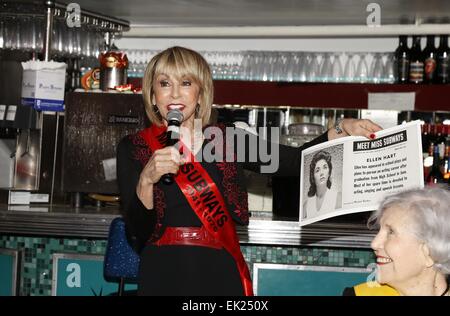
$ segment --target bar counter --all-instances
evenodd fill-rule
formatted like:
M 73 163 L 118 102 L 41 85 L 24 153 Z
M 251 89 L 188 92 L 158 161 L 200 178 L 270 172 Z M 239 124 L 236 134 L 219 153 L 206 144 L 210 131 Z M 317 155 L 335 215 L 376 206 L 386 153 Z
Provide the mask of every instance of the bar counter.
M 96 207 L 88 206 L 77 208 L 62 205 L 14 206 L 2 204 L 0 208 L 0 234 L 5 234 L 62 237 L 95 238 L 102 239 L 107 238 L 110 222 L 116 217 L 121 216 L 117 206 Z M 349 223 L 332 221 L 333 219 L 313 224 L 300 228 L 296 221 L 273 221 L 269 212 L 252 212 L 252 216 L 248 227 L 237 226 L 238 235 L 242 244 L 313 246 L 347 248 L 370 248 L 370 242 L 374 236 L 374 232 L 368 230 L 363 223 Z
M 60 258 L 76 258 L 85 258 L 91 268 L 91 260 L 96 263 L 98 271 L 90 271 L 90 268 L 82 267 L 83 273 L 102 275 L 101 261 L 106 251 L 109 226 L 112 220 L 120 215 L 118 206 L 72 208 L 68 206 L 10 206 L 0 203 L 0 250 L 9 252 L 15 251 L 21 254 L 17 271 L 21 272 L 15 276 L 18 286 L 15 291 L 20 295 L 77 295 L 73 288 L 67 288 L 65 294 L 56 289 L 57 280 L 69 278 L 69 273 L 64 267 L 55 271 L 55 266 Z M 299 274 L 306 267 L 316 270 L 330 269 L 341 272 L 351 270 L 365 271 L 375 260 L 372 251 L 369 246 L 374 234 L 365 227 L 364 220 L 355 216 L 350 220 L 345 216 L 323 221 L 300 228 L 297 221 L 273 221 L 271 212 L 252 212 L 249 227 L 238 226 L 237 229 L 241 244 L 241 250 L 255 280 L 259 269 L 266 266 L 275 266 L 277 271 L 299 267 Z M 84 278 L 85 295 L 93 295 L 86 287 L 93 280 Z M 342 286 L 336 285 L 335 294 L 339 294 Z M 106 284 L 102 282 L 96 285 L 98 291 Z M 340 276 L 347 277 L 346 272 Z

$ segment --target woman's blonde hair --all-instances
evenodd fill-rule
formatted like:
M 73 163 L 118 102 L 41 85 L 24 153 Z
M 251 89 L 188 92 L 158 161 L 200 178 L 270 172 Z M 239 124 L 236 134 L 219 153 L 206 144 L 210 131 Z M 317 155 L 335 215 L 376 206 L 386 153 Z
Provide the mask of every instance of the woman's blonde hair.
M 202 119 L 202 125 L 205 126 L 208 122 L 210 117 L 213 100 L 213 82 L 211 72 L 208 64 L 204 58 L 198 53 L 192 50 L 182 47 L 175 46 L 166 49 L 153 57 L 147 66 L 143 80 L 143 94 L 145 109 L 150 121 L 154 124 L 162 125 L 162 118 L 153 102 L 154 91 L 153 86 L 153 82 L 158 75 L 163 74 L 174 76 L 176 78 L 188 78 L 199 86 L 199 104 L 196 110 L 196 118 Z

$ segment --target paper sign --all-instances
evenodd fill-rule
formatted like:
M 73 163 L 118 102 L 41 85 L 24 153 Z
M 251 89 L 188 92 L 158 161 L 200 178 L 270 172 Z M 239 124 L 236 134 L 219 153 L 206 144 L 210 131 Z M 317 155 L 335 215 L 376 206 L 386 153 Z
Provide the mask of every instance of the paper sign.
M 368 93 L 368 109 L 388 110 L 409 111 L 413 111 L 415 108 L 415 92 L 405 92 L 401 93 Z
M 49 208 L 47 207 L 35 207 L 28 205 L 10 205 L 8 208 L 8 210 L 12 211 L 16 211 L 33 212 L 49 212 Z
M 392 127 L 398 125 L 398 111 L 378 110 L 361 110 L 361 118 L 364 119 L 369 119 L 379 125 L 384 129 Z
M 64 111 L 64 94 L 65 88 L 66 64 L 52 61 L 48 62 L 38 61 L 28 61 L 22 63 L 23 70 L 22 83 L 22 105 L 32 106 L 39 111 Z
M 117 179 L 116 170 L 116 158 L 111 158 L 102 161 L 104 172 L 105 180 L 108 181 L 113 181 Z
M 302 151 L 302 165 L 300 179 L 300 225 L 305 225 L 331 217 L 359 212 L 376 210 L 383 198 L 387 195 L 414 188 L 420 188 L 424 186 L 421 135 L 419 120 L 379 131 L 373 140 L 359 136 L 351 136 L 336 139 L 313 146 Z
M 30 202 L 33 203 L 48 203 L 49 201 L 49 194 L 39 193 L 34 193 L 36 194 L 31 194 L 30 198 Z
M 13 105 L 9 105 L 11 106 L 8 106 L 6 116 L 6 120 L 10 121 L 14 121 L 15 119 L 17 106 Z
M 30 192 L 12 191 L 10 191 L 9 194 L 9 199 L 8 204 L 30 204 L 30 200 L 31 194 Z

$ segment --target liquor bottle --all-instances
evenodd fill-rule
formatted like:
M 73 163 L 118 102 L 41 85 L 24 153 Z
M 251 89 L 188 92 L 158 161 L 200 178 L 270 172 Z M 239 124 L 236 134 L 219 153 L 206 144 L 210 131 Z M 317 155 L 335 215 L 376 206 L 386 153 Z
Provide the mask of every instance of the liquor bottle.
M 434 147 L 435 142 L 436 144 L 437 136 L 437 128 L 436 124 L 430 124 L 429 133 L 429 138 L 428 136 L 430 143 L 432 143 Z M 432 158 L 433 154 L 433 150 L 431 150 L 431 153 L 430 155 Z
M 421 36 L 413 36 L 413 45 L 411 49 L 410 61 L 409 82 L 418 84 L 423 82 L 424 62 L 422 53 L 421 48 Z
M 436 82 L 437 80 L 437 63 L 436 58 L 437 52 L 434 43 L 434 36 L 432 35 L 428 35 L 427 38 L 427 43 L 425 48 L 423 52 L 424 66 L 424 77 L 423 79 L 424 83 L 428 83 L 431 84 Z
M 67 66 L 66 68 L 65 85 L 65 92 L 70 91 L 72 90 L 71 86 L 72 76 L 73 65 L 72 60 L 71 58 L 68 58 L 66 62 Z
M 431 168 L 432 162 L 433 149 L 432 145 L 431 132 L 432 125 L 427 123 L 421 125 L 421 136 L 422 142 L 423 164 L 423 175 L 425 180 Z M 431 148 L 431 158 L 430 155 L 430 146 Z
M 450 164 L 449 158 L 450 150 L 450 146 L 448 143 L 446 147 L 445 146 L 445 150 L 444 159 L 442 160 L 441 167 L 441 172 L 443 175 L 444 179 L 448 179 L 447 180 L 450 178 L 450 174 L 449 167 L 450 169 L 449 162 Z
M 437 82 L 440 83 L 449 83 L 450 81 L 449 75 L 450 69 L 449 65 L 450 61 L 450 49 L 448 45 L 448 36 L 446 35 L 441 35 L 440 38 L 440 44 L 437 50 Z
M 426 180 L 431 170 L 431 168 L 433 164 L 433 160 L 434 144 L 431 140 L 431 137 L 429 143 L 429 146 L 427 152 L 423 154 L 423 165 L 424 171 L 423 169 L 424 179 Z
M 440 169 L 440 168 L 440 167 L 439 146 L 434 146 L 433 160 L 433 164 L 431 170 L 427 176 L 425 181 L 427 185 L 432 186 L 440 183 L 444 183 L 447 181 L 445 181 Z
M 424 123 L 426 124 L 421 125 L 422 146 L 422 151 L 425 159 L 427 155 L 428 157 L 428 152 L 431 140 L 431 124 Z
M 450 190 L 450 176 L 448 179 L 447 185 L 447 189 Z
M 80 81 L 81 83 L 81 73 L 79 65 L 79 60 L 78 58 L 74 58 L 73 61 L 73 65 L 71 77 L 71 89 L 74 90 L 80 87 L 81 86 Z
M 443 173 L 444 179 L 450 181 L 450 154 L 450 125 L 444 125 L 444 133 L 446 134 L 445 147 L 443 162 L 441 164 L 441 168 L 442 166 L 441 172 Z
M 436 127 L 436 139 L 435 143 L 439 148 L 439 156 L 441 160 L 444 158 L 445 149 L 446 141 L 446 136 L 447 138 L 446 131 L 446 125 L 441 124 L 437 124 Z
M 407 36 L 399 36 L 399 45 L 395 51 L 394 55 L 395 61 L 396 72 L 397 82 L 400 83 L 408 83 L 409 76 L 410 58 L 410 50 L 407 44 Z

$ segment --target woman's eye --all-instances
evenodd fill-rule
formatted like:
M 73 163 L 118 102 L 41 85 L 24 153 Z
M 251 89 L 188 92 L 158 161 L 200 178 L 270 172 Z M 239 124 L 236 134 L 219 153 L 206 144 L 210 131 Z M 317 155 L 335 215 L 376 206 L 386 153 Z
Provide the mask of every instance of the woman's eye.
M 169 86 L 169 82 L 166 80 L 161 80 L 160 83 L 161 87 L 165 87 Z
M 191 81 L 187 80 L 185 80 L 182 82 L 183 86 L 190 86 L 191 85 Z

